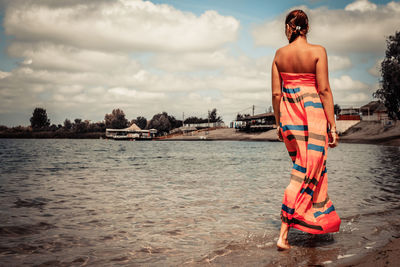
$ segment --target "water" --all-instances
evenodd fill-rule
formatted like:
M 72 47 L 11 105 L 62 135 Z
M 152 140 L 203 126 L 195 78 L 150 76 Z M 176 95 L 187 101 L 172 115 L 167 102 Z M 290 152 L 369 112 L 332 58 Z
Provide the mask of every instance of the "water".
M 220 141 L 119 142 L 102 140 L 23 140 L 1 139 L 0 147 L 0 265 L 84 266 L 131 266 L 206 265 L 210 263 L 225 265 L 301 265 L 334 263 L 343 258 L 358 255 L 385 243 L 390 237 L 400 234 L 400 149 L 396 147 L 355 144 L 344 144 L 329 150 L 327 165 L 329 181 L 329 194 L 342 221 L 341 232 L 316 237 L 296 231 L 290 233 L 289 240 L 295 247 L 289 252 L 277 253 L 274 246 L 280 227 L 280 210 L 283 191 L 289 182 L 291 162 L 283 143 Z

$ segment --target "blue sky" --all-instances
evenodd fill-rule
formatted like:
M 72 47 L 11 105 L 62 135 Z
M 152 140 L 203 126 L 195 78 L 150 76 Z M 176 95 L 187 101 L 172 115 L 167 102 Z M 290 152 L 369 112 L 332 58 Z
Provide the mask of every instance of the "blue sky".
M 28 125 L 33 109 L 38 106 L 46 108 L 52 123 L 62 123 L 65 118 L 73 119 L 78 118 L 99 121 L 114 108 L 122 108 L 129 120 L 144 115 L 148 120 L 156 113 L 165 111 L 181 120 L 183 111 L 186 116 L 206 116 L 208 110 L 216 108 L 227 124 L 239 112 L 255 104 L 257 113 L 265 112 L 271 104 L 270 95 L 270 64 L 276 49 L 287 43 L 283 34 L 283 19 L 287 12 L 296 7 L 302 7 L 310 17 L 310 30 L 308 41 L 326 46 L 329 58 L 330 81 L 336 103 L 343 107 L 360 106 L 372 100 L 372 94 L 379 86 L 379 65 L 385 53 L 385 38 L 400 28 L 400 1 L 370 1 L 366 0 L 344 1 L 231 1 L 158 0 L 149 2 L 128 0 L 61 1 L 3 1 L 1 3 L 0 21 L 0 125 Z

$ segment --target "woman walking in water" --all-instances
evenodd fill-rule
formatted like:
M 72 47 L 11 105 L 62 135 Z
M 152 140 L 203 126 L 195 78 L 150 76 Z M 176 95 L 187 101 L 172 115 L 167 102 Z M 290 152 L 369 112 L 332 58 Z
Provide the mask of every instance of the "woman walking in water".
M 334 117 L 333 98 L 329 83 L 326 51 L 322 46 L 309 44 L 306 37 L 309 28 L 307 15 L 301 10 L 294 10 L 287 15 L 285 22 L 285 31 L 289 44 L 277 50 L 272 66 L 272 98 L 274 113 L 278 127 L 277 132 L 279 139 L 284 142 L 293 163 L 290 182 L 284 193 L 281 215 L 282 224 L 277 245 L 278 249 L 290 249 L 287 237 L 290 226 L 291 227 L 313 234 L 320 234 L 339 231 L 341 221 L 327 193 L 327 184 L 328 180 L 326 166 L 328 146 L 332 148 L 338 145 L 338 138 Z

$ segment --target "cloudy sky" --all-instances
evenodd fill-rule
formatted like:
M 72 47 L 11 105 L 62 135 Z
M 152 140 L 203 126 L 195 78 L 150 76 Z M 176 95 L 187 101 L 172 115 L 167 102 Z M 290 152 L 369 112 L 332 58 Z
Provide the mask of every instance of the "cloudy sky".
M 151 1 L 131 0 L 0 0 L 0 126 L 29 125 L 29 119 L 35 107 L 45 107 L 52 123 L 62 123 L 65 118 L 73 119 L 78 118 L 100 121 L 115 108 L 121 108 L 129 120 L 142 115 L 149 119 L 155 114 L 164 111 L 182 120 L 182 115 L 207 117 L 207 111 L 215 107 L 226 122 L 232 120 L 238 112 L 251 112 L 250 106 L 255 105 L 255 113 L 265 112 L 271 103 L 270 68 L 272 59 L 276 49 L 288 43 L 284 35 L 284 16 L 293 8 L 302 8 L 309 15 L 310 25 L 309 42 L 324 45 L 327 50 L 329 59 L 330 81 L 336 103 L 343 107 L 359 106 L 372 100 L 372 94 L 379 85 L 379 64 L 385 54 L 385 38 L 400 30 L 400 1 L 345 1 L 312 0 L 294 1 L 232 0 L 155 0 Z

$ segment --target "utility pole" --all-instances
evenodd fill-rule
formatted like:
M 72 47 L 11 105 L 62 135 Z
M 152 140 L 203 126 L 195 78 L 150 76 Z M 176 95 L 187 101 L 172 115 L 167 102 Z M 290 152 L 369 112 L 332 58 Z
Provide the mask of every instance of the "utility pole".
M 210 112 L 208 109 L 208 128 L 210 128 Z
M 252 115 L 254 116 L 255 105 L 253 105 L 252 108 Z

